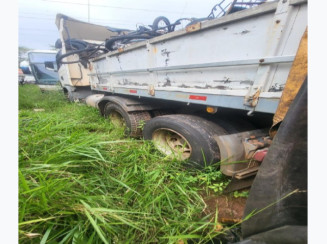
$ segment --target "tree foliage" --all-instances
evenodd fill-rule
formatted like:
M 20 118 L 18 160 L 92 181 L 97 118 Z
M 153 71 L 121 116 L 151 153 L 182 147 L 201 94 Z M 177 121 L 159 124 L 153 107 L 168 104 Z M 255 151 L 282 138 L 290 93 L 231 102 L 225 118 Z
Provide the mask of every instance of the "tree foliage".
M 33 49 L 23 46 L 19 46 L 18 49 L 18 61 L 19 63 L 25 59 L 26 58 L 25 56 L 28 51 L 32 50 Z

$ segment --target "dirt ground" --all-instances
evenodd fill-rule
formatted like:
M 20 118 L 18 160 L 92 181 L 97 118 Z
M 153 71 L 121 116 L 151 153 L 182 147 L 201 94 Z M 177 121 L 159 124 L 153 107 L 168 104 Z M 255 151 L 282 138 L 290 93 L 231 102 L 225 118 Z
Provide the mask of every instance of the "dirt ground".
M 247 198 L 243 197 L 241 197 L 235 198 L 232 193 L 228 193 L 228 194 L 218 196 L 212 195 L 210 195 L 206 197 L 204 197 L 204 200 L 207 205 L 205 209 L 204 210 L 204 214 L 206 215 L 211 214 L 215 215 L 216 209 L 218 209 L 218 222 L 226 224 L 234 224 L 239 222 L 242 220 L 246 202 Z

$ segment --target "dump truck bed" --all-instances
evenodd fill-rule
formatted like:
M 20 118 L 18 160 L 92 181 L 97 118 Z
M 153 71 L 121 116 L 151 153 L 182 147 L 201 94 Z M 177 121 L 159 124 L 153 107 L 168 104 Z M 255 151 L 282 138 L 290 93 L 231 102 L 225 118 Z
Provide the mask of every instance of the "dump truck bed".
M 183 30 L 173 32 L 145 41 L 134 43 L 114 51 L 102 55 L 93 59 L 91 63 L 90 80 L 92 90 L 175 101 L 270 113 L 275 113 L 302 36 L 307 26 L 307 1 L 299 0 L 290 1 L 270 2 L 216 19 L 194 24 Z

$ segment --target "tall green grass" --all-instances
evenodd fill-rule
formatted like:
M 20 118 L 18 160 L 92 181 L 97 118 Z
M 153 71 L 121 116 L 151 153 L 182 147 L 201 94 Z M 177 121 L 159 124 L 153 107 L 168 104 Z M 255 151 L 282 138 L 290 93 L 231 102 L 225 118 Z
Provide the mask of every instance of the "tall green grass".
M 116 129 L 93 108 L 78 103 L 68 103 L 61 92 L 41 93 L 37 87 L 32 85 L 24 85 L 19 88 L 19 243 L 178 243 L 206 243 L 222 233 L 215 231 L 217 212 L 207 216 L 202 213 L 205 206 L 202 196 L 215 181 L 227 180 L 213 166 L 202 171 L 187 169 L 178 162 L 164 157 L 155 150 L 151 142 L 126 138 L 122 130 Z M 44 109 L 44 111 L 34 110 L 35 108 Z

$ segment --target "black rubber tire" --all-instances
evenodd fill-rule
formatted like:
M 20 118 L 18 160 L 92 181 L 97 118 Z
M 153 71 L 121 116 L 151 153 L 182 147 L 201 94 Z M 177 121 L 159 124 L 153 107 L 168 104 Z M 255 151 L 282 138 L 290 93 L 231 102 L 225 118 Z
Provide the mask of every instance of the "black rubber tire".
M 152 28 L 152 29 L 156 31 L 157 30 L 163 27 L 159 27 L 159 23 L 162 21 L 166 24 L 167 30 L 167 32 L 169 32 L 173 31 L 172 26 L 170 26 L 170 21 L 164 16 L 160 16 L 156 18 L 153 23 Z
M 174 112 L 170 110 L 153 110 L 152 112 L 151 110 L 152 117 L 154 117 L 166 115 L 174 114 Z
M 150 39 L 154 37 L 155 36 L 143 34 L 134 34 L 132 35 L 126 35 L 113 37 L 105 41 L 105 46 L 109 51 L 113 51 L 116 50 L 112 47 L 116 41 L 129 41 L 135 39 Z
M 258 129 L 248 121 L 245 120 L 241 118 L 230 117 L 226 116 L 222 116 L 221 118 L 207 119 L 217 124 L 223 128 L 230 134 L 238 133 L 248 131 Z
M 151 119 L 151 116 L 149 112 L 145 111 L 139 111 L 129 112 L 119 105 L 115 103 L 108 102 L 105 106 L 104 109 L 104 118 L 108 118 L 113 111 L 118 113 L 121 115 L 124 120 L 126 126 L 125 133 L 125 134 L 130 136 L 133 137 L 140 137 L 142 134 L 143 124 Z
M 220 161 L 220 153 L 219 148 L 217 143 L 213 137 L 215 135 L 223 135 L 227 134 L 226 130 L 219 126 L 209 121 L 197 116 L 189 115 L 176 114 L 174 115 L 165 115 L 156 117 L 147 122 L 144 127 L 143 132 L 144 139 L 148 140 L 152 140 L 154 132 L 159 129 L 170 129 L 175 131 L 182 135 L 187 141 L 190 145 L 192 149 L 191 154 L 187 161 L 194 163 L 193 166 L 202 168 L 213 163 L 216 163 Z
M 65 88 L 63 88 L 63 92 L 66 99 L 70 102 L 74 102 L 74 100 L 72 92 Z
M 61 39 L 57 39 L 55 43 L 55 48 L 57 49 L 61 49 L 62 48 L 62 44 Z

